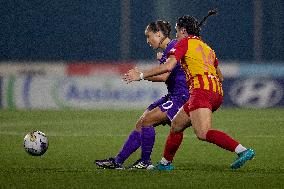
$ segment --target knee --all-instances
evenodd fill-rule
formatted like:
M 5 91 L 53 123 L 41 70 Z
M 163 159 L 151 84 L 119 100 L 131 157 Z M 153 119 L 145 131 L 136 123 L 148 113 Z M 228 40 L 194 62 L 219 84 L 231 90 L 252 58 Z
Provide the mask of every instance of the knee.
M 180 120 L 173 119 L 171 123 L 171 131 L 175 133 L 183 132 L 187 127 L 188 127 L 186 123 L 184 122 L 178 121 Z
M 171 127 L 170 132 L 175 133 L 179 132 L 178 131 L 177 128 L 175 128 L 172 124 Z
M 142 122 L 143 124 L 142 119 L 144 118 L 140 118 L 137 122 L 135 126 L 135 130 L 139 131 L 140 132 L 141 132 L 142 126 Z
M 147 121 L 145 117 L 143 117 L 140 122 L 141 123 L 141 127 L 143 127 Z
M 198 139 L 204 141 L 206 140 L 206 133 L 208 132 L 196 131 L 195 132 L 195 133 Z
M 173 121 L 171 124 L 171 130 L 170 128 L 171 132 L 176 133 L 182 132 L 181 131 L 181 130 L 177 124 L 175 124 L 177 123 Z
M 149 112 L 145 112 L 139 119 L 136 124 L 135 128 L 137 131 L 141 131 L 142 127 L 145 127 L 152 126 L 151 123 L 151 119 L 149 115 Z
M 141 122 L 141 127 L 146 127 L 151 126 L 151 121 L 149 117 L 148 116 L 144 116 L 141 120 L 140 124 Z
M 138 122 L 137 121 L 135 128 L 136 131 L 141 132 L 142 125 Z

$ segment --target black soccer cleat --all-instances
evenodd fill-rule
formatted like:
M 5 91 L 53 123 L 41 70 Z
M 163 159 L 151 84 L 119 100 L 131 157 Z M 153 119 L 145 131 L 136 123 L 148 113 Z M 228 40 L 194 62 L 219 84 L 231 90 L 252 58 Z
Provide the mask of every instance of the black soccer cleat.
M 110 159 L 97 160 L 96 159 L 94 163 L 99 167 L 105 169 L 124 169 L 122 165 L 118 163 L 116 163 L 114 158 L 108 158 Z
M 145 169 L 150 170 L 154 168 L 154 167 L 151 162 L 152 161 L 149 161 L 145 162 L 140 159 L 136 161 L 133 165 L 128 168 L 131 169 Z

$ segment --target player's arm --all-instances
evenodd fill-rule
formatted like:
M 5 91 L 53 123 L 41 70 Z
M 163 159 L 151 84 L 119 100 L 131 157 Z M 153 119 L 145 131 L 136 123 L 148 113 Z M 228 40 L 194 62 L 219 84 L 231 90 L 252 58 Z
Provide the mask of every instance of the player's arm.
M 214 66 L 216 68 L 216 72 L 218 76 L 220 81 L 223 82 L 224 78 L 222 73 L 218 65 L 219 65 L 219 60 L 216 58 L 215 57 Z
M 151 76 L 151 77 L 144 78 L 144 80 L 146 80 L 154 82 L 165 82 L 168 78 L 170 74 L 170 72 L 169 72 L 155 76 Z
M 168 78 L 170 74 L 171 73 L 163 73 L 165 74 L 156 75 L 158 76 L 153 76 L 145 78 L 143 79 L 146 80 L 154 82 L 165 82 Z M 161 62 L 161 60 L 163 57 L 163 53 L 161 52 L 157 52 L 156 57 L 157 60 Z
M 153 69 L 144 70 L 143 72 L 138 70 L 139 69 L 132 69 L 127 72 L 123 77 L 123 81 L 124 80 L 128 83 L 132 82 L 133 81 L 138 81 L 142 79 L 150 77 L 159 75 L 165 73 L 170 73 L 171 71 L 175 66 L 177 62 L 175 56 L 170 56 L 164 64 L 159 64 L 161 65 L 151 68 Z
M 175 56 L 171 55 L 166 61 L 164 64 L 160 64 L 160 65 L 155 67 L 151 69 L 145 70 L 142 72 L 145 79 L 146 78 L 152 76 L 160 75 L 161 74 L 166 73 L 170 73 L 176 65 L 177 64 L 177 60 L 176 60 Z
M 222 73 L 219 67 L 217 67 L 216 70 L 218 76 L 220 81 L 223 82 L 224 78 Z

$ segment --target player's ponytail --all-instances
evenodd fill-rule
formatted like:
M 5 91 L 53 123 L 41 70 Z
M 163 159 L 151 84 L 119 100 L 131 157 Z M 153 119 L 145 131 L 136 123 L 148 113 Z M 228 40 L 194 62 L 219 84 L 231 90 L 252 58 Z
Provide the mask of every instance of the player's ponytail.
M 195 17 L 187 15 L 183 16 L 179 18 L 178 18 L 177 22 L 177 26 L 181 28 L 185 28 L 188 34 L 191 35 L 200 36 L 200 33 L 202 25 L 204 25 L 205 22 L 207 18 L 213 15 L 216 15 L 217 13 L 217 9 L 213 9 L 208 12 L 207 16 L 204 17 L 201 22 L 198 22 L 198 21 Z
M 208 12 L 207 17 L 206 15 L 198 25 L 199 28 L 201 28 L 203 24 L 204 24 L 208 17 L 213 16 L 211 15 L 215 15 L 219 12 L 218 11 L 217 9 L 213 9 L 209 11 Z

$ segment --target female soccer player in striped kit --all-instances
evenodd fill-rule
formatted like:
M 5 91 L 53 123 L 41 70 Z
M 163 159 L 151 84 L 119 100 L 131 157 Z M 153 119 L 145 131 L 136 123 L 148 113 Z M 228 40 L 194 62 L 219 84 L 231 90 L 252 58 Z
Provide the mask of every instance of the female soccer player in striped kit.
M 118 169 L 122 168 L 122 165 L 127 158 L 141 146 L 141 159 L 133 164 L 132 168 L 141 169 L 146 169 L 152 166 L 150 158 L 155 139 L 155 126 L 166 123 L 170 124 L 171 121 L 178 111 L 188 99 L 189 95 L 189 91 L 186 82 L 185 74 L 178 62 L 172 69 L 171 73 L 167 73 L 156 76 L 143 78 L 146 80 L 157 82 L 165 82 L 168 90 L 168 94 L 151 104 L 139 119 L 134 130 L 130 134 L 121 150 L 116 157 L 102 160 L 96 160 L 96 165 L 103 168 L 107 168 Z M 164 53 L 156 55 L 161 65 L 166 61 L 168 52 L 173 48 L 177 41 L 170 39 L 170 35 L 171 27 L 169 23 L 165 21 L 158 20 L 158 21 L 150 23 L 146 28 L 145 33 L 149 45 L 155 49 L 162 48 Z M 182 132 L 175 135 L 174 145 L 176 150 L 182 142 L 183 134 Z
M 126 82 L 139 81 L 141 78 L 153 76 L 171 71 L 179 60 L 186 74 L 187 84 L 190 90 L 190 97 L 187 102 L 179 111 L 172 121 L 171 130 L 165 148 L 169 151 L 176 150 L 174 146 L 170 146 L 172 138 L 174 138 L 177 133 L 182 132 L 186 127 L 188 123 L 191 123 L 196 135 L 198 139 L 212 143 L 224 149 L 234 152 L 238 155 L 237 159 L 231 164 L 231 168 L 235 169 L 239 168 L 255 156 L 254 150 L 245 148 L 238 142 L 223 132 L 212 128 L 212 112 L 216 111 L 221 106 L 223 99 L 223 93 L 222 84 L 219 77 L 218 61 L 214 50 L 203 41 L 201 40 L 200 35 L 201 26 L 208 17 L 215 14 L 218 11 L 212 10 L 208 14 L 200 23 L 192 16 L 183 16 L 178 19 L 176 25 L 176 35 L 178 39 L 181 39 L 170 52 L 170 56 L 165 63 L 151 69 L 142 72 L 138 70 L 129 70 L 127 74 L 123 78 Z M 171 160 L 164 157 L 158 164 L 156 168 L 160 170 L 172 170 Z

